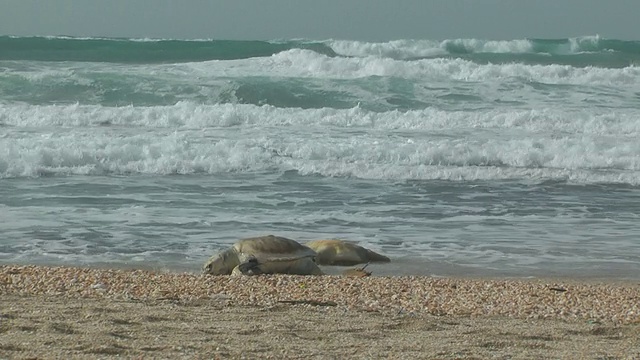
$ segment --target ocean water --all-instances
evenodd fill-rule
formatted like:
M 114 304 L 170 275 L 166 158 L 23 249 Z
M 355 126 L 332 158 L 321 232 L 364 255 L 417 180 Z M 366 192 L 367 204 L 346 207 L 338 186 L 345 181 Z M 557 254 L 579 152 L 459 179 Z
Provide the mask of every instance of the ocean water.
M 0 263 L 134 267 L 196 272 L 208 257 L 244 237 L 275 234 L 302 241 L 336 237 L 354 241 L 392 257 L 392 264 L 371 266 L 377 275 L 406 274 L 527 277 L 559 276 L 640 279 L 640 42 L 606 39 L 595 36 L 553 40 L 529 39 L 494 41 L 476 39 L 406 40 L 378 43 L 333 40 L 223 41 L 1 36 L 0 41 Z

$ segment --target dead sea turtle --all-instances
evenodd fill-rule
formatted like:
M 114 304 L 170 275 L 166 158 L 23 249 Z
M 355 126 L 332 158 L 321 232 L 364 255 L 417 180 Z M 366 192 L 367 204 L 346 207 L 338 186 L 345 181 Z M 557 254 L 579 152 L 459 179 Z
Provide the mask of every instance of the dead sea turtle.
M 304 244 L 313 250 L 317 253 L 316 262 L 321 265 L 326 265 L 349 266 L 366 263 L 375 262 L 390 262 L 390 258 L 353 243 L 336 239 L 327 239 L 325 240 L 317 240 Z
M 314 261 L 316 254 L 313 250 L 293 240 L 277 236 L 270 235 L 244 239 L 237 242 L 230 248 L 210 258 L 203 267 L 203 273 L 217 275 L 227 275 L 232 274 L 236 275 L 279 274 L 306 275 L 322 275 L 323 273 Z

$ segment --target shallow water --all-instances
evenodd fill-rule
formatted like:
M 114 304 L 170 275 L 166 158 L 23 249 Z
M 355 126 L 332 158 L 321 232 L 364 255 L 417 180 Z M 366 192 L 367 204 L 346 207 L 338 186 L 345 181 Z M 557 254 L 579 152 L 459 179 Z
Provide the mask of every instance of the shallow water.
M 276 234 L 302 241 L 335 237 L 352 240 L 388 255 L 398 265 L 373 265 L 376 274 L 505 275 L 515 276 L 590 275 L 596 277 L 634 277 L 639 269 L 638 219 L 640 191 L 632 186 L 575 185 L 553 182 L 531 185 L 514 182 L 472 182 L 424 181 L 398 182 L 301 176 L 292 172 L 281 175 L 263 173 L 259 175 L 181 176 L 64 177 L 4 180 L 1 194 L 4 239 L 0 248 L 0 262 L 88 265 L 106 263 L 122 266 L 137 266 L 196 271 L 208 256 L 240 238 L 264 234 Z

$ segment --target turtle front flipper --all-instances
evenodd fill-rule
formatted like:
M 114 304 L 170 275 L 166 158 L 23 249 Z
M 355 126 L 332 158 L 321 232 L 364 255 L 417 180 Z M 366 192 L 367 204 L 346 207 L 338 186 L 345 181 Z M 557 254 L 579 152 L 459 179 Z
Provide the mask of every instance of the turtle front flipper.
M 322 271 L 315 263 L 311 257 L 307 257 L 296 259 L 274 259 L 266 260 L 260 259 L 252 255 L 249 255 L 244 262 L 234 268 L 231 275 L 252 275 L 275 274 L 302 275 L 323 275 Z
M 260 264 L 255 256 L 251 256 L 244 262 L 236 266 L 232 271 L 232 275 L 259 275 L 264 273 L 260 268 Z

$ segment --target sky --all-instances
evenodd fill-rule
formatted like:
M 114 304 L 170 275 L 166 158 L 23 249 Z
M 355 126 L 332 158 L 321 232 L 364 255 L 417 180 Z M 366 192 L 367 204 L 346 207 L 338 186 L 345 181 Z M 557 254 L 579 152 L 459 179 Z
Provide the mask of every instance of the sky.
M 0 0 L 0 35 L 32 36 L 37 35 L 63 35 L 89 37 L 255 40 L 296 39 L 337 39 L 371 41 L 385 41 L 397 39 L 434 39 L 477 38 L 498 40 L 529 38 L 562 38 L 593 35 L 609 38 L 632 40 L 640 39 L 638 20 L 640 12 L 640 0 L 358 0 L 26 0 Z

